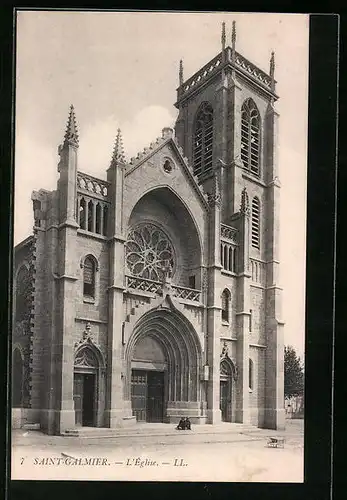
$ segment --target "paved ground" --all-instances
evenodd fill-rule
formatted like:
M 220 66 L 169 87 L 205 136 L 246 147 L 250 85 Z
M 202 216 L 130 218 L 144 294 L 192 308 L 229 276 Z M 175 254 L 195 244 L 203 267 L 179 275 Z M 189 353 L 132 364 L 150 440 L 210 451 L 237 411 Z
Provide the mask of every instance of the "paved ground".
M 284 434 L 254 428 L 226 427 L 213 434 L 202 431 L 198 432 L 180 431 L 173 433 L 170 428 L 166 436 L 162 431 L 153 429 L 153 435 L 136 435 L 101 439 L 49 436 L 33 431 L 26 432 L 22 431 L 13 431 L 12 479 L 110 480 L 153 481 L 182 481 L 299 482 L 303 482 L 303 420 L 288 420 Z M 278 434 L 285 436 L 285 448 L 267 448 L 267 437 Z

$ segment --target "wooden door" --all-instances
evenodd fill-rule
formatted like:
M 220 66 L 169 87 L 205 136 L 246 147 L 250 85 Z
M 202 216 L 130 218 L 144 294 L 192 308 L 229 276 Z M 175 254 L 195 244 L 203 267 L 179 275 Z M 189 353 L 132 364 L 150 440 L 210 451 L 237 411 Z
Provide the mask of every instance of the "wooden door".
M 164 372 L 158 372 L 154 371 L 152 372 L 148 372 L 148 382 L 147 405 L 147 422 L 163 422 L 164 396 Z
M 75 416 L 75 425 L 82 426 L 83 400 L 83 374 L 75 373 L 74 376 L 74 393 L 73 400 L 74 398 Z
M 228 401 L 229 403 L 228 386 L 229 386 L 228 381 L 222 380 L 220 382 L 220 406 L 222 421 L 228 421 Z
M 94 413 L 95 399 L 95 374 L 83 374 L 83 393 L 82 416 L 82 425 L 85 426 L 91 427 L 95 425 L 95 417 Z
M 131 385 L 131 395 L 133 415 L 135 416 L 137 421 L 146 421 L 147 401 L 147 372 L 142 370 L 132 370 Z

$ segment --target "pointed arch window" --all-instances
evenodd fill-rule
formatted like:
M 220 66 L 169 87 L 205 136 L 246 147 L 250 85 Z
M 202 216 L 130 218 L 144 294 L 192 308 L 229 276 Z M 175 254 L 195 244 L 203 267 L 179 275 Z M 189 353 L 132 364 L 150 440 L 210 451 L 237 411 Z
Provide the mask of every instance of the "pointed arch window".
M 260 172 L 260 116 L 256 105 L 253 100 L 250 98 L 243 103 L 241 110 L 241 159 L 245 169 L 249 170 L 253 174 L 259 176 Z
M 86 223 L 87 219 L 86 212 L 86 200 L 83 198 L 81 198 L 79 208 L 79 224 L 81 229 L 86 229 Z
M 213 149 L 213 111 L 212 107 L 209 103 L 205 102 L 201 106 L 196 116 L 194 128 L 193 149 L 193 171 L 196 176 L 206 175 L 212 171 Z
M 229 322 L 229 317 L 230 299 L 230 294 L 228 290 L 224 290 L 222 294 L 222 321 Z
M 254 197 L 252 201 L 251 210 L 251 239 L 252 247 L 260 249 L 260 202 L 258 198 L 259 197 Z
M 95 299 L 95 280 L 96 268 L 96 264 L 94 260 L 91 256 L 87 256 L 84 261 L 83 270 L 83 296 Z

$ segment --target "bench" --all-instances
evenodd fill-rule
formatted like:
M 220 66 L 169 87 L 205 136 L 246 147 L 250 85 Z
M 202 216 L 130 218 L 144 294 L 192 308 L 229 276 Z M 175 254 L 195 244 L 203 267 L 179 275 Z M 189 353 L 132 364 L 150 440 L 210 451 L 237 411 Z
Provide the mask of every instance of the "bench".
M 284 448 L 284 441 L 285 441 L 284 437 L 269 437 L 268 440 L 268 444 L 267 442 L 268 447 L 277 448 Z

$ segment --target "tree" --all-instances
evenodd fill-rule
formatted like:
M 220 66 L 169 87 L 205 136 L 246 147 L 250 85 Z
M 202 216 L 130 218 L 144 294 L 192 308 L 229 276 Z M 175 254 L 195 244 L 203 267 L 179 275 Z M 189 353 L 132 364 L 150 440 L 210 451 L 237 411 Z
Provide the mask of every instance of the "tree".
M 299 396 L 303 395 L 304 387 L 304 372 L 302 364 L 300 358 L 297 354 L 295 350 L 292 346 L 285 346 L 284 353 L 284 395 L 286 399 L 293 396 Z

